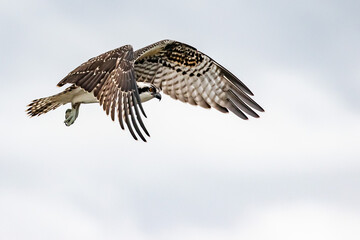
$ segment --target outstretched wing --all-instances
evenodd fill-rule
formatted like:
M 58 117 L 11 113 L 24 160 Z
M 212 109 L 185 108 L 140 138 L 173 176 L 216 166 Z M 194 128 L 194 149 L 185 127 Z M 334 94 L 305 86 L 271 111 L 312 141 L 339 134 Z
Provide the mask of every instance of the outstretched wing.
M 249 97 L 253 95 L 249 88 L 230 72 L 222 66 L 206 55 L 190 46 L 176 41 L 168 40 L 164 40 L 135 51 L 135 70 L 137 81 L 150 82 L 161 88 L 165 94 L 169 95 L 173 98 L 195 105 L 199 105 L 206 108 L 212 107 L 222 112 L 228 112 L 228 109 L 244 120 L 249 118 L 244 113 L 254 117 L 260 117 L 253 109 L 263 112 L 263 108 Z
M 71 72 L 63 79 L 57 85 L 62 86 L 67 83 L 72 83 L 84 89 L 89 92 L 93 92 L 94 95 L 99 101 L 108 115 L 110 114 L 113 121 L 115 117 L 115 110 L 117 110 L 119 121 L 122 129 L 124 129 L 123 119 L 134 137 L 137 141 L 137 137 L 133 130 L 132 125 L 142 140 L 146 141 L 137 124 L 137 121 L 148 136 L 150 136 L 143 123 L 139 111 L 139 107 L 145 118 L 146 116 L 142 107 L 136 83 L 134 68 L 134 52 L 132 46 L 126 45 L 124 46 L 104 53 L 87 61 Z

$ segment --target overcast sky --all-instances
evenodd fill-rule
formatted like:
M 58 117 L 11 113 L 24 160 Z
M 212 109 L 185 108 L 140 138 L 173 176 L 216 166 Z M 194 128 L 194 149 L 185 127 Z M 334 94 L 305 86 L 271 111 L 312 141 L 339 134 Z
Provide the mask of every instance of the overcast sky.
M 126 1 L 16 1 L 0 0 L 0 7 L 0 79 L 1 83 L 0 168 L 0 239 L 189 239 L 277 239 L 360 239 L 360 29 L 360 1 L 354 1 Z M 232 114 L 225 114 L 185 104 L 164 95 L 161 103 L 156 100 L 143 104 L 148 117 L 144 122 L 151 135 L 148 143 L 133 140 L 131 135 L 110 119 L 97 104 L 81 106 L 79 118 L 70 128 L 64 125 L 64 113 L 69 106 L 64 106 L 38 118 L 29 119 L 25 114 L 26 105 L 33 99 L 57 93 L 61 90 L 55 86 L 65 75 L 86 60 L 108 50 L 130 43 L 136 49 L 166 38 L 182 41 L 206 53 L 235 74 L 253 91 L 255 100 L 267 111 L 258 119 L 242 120 Z

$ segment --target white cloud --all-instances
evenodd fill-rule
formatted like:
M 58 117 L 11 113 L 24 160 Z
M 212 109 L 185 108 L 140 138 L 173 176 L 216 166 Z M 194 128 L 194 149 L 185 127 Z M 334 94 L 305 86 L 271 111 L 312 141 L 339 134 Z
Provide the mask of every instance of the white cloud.
M 293 4 L 283 1 L 257 3 L 226 1 L 221 3 L 200 1 L 190 8 L 189 4 L 171 4 L 165 1 L 147 3 L 144 7 L 141 3 L 90 2 L 85 9 L 82 2 L 49 2 L 38 1 L 28 4 L 2 2 L 1 19 L 5 38 L 0 50 L 8 57 L 0 67 L 0 80 L 2 84 L 0 160 L 0 239 L 7 239 L 205 239 L 322 239 L 358 239 L 360 189 L 358 177 L 360 173 L 358 140 L 360 133 L 356 86 L 359 73 L 355 65 L 359 61 L 357 43 L 360 36 L 354 31 L 358 13 L 351 5 L 310 1 Z M 83 106 L 76 124 L 67 129 L 63 123 L 66 106 L 38 118 L 29 119 L 24 115 L 25 106 L 32 99 L 60 91 L 54 86 L 72 68 L 96 54 L 126 43 L 131 43 L 137 48 L 163 38 L 172 38 L 184 41 L 207 53 L 239 76 L 255 93 L 255 98 L 267 111 L 258 119 L 243 121 L 230 114 L 226 115 L 184 104 L 165 96 L 161 102 L 155 101 L 143 104 L 149 118 L 144 121 L 152 136 L 147 143 L 133 141 L 129 133 L 121 130 L 117 123 L 112 123 L 97 105 Z M 173 17 L 173 21 L 164 21 L 169 17 Z
M 163 228 L 156 231 L 143 229 L 130 216 L 120 215 L 111 221 L 92 216 L 69 204 L 60 203 L 50 199 L 45 195 L 33 194 L 23 194 L 19 196 L 12 194 L 1 195 L 0 222 L 2 227 L 0 231 L 1 236 L 6 239 L 77 239 L 81 238 L 92 239 L 117 239 L 121 238 L 132 239 L 205 239 L 275 239 L 335 239 L 344 238 L 349 240 L 358 238 L 359 232 L 360 220 L 358 212 L 350 211 L 346 209 L 339 209 L 338 207 L 317 202 L 300 201 L 291 203 L 280 203 L 260 206 L 255 204 L 247 208 L 244 213 L 245 217 L 228 226 L 216 227 L 199 227 L 193 224 L 185 223 L 168 228 Z M 156 215 L 153 220 L 156 220 Z

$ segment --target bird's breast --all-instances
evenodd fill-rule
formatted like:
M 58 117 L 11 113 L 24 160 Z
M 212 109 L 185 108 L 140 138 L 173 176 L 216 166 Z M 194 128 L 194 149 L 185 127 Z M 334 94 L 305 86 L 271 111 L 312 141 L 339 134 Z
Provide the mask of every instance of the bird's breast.
M 80 88 L 79 88 L 74 91 L 72 101 L 70 102 L 75 103 L 95 103 L 99 102 L 97 98 L 94 96 L 93 92 L 88 92 Z

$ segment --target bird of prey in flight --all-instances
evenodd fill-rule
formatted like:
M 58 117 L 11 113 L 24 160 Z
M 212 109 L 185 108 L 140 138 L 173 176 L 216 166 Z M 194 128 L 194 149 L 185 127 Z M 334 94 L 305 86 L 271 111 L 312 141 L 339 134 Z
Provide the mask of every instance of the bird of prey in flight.
M 180 101 L 207 108 L 214 108 L 224 113 L 230 111 L 243 119 L 248 119 L 247 115 L 254 117 L 260 117 L 254 110 L 264 112 L 263 108 L 252 99 L 253 93 L 233 74 L 211 58 L 193 47 L 175 40 L 163 40 L 135 51 L 130 44 L 104 53 L 87 61 L 72 71 L 56 85 L 60 87 L 66 84 L 72 84 L 59 94 L 34 100 L 28 106 L 27 113 L 31 116 L 38 116 L 67 103 L 71 103 L 71 109 L 67 109 L 65 113 L 65 126 L 71 126 L 79 115 L 79 108 L 82 103 L 100 103 L 107 115 L 114 121 L 116 114 L 122 129 L 124 129 L 124 122 L 134 139 L 140 138 L 146 142 L 144 135 L 150 136 L 142 120 L 141 115 L 146 116 L 142 103 L 154 98 L 161 99 L 161 91 Z

